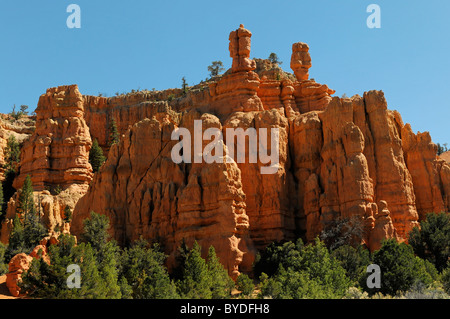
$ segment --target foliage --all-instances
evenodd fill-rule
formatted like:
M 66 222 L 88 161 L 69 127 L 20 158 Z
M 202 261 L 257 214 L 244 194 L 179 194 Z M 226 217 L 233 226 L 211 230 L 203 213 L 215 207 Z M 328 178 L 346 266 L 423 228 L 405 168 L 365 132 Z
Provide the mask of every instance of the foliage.
M 443 270 L 442 275 L 442 281 L 443 287 L 446 293 L 450 295 L 450 261 L 447 265 L 447 268 Z
M 437 143 L 437 155 L 441 155 L 441 154 L 446 152 L 450 150 L 447 147 L 447 145 L 449 144 L 445 143 L 442 145 L 439 143 Z
M 201 248 L 196 241 L 193 247 L 188 253 L 183 271 L 183 276 L 181 280 L 177 282 L 177 287 L 180 295 L 185 298 L 192 299 L 208 299 L 212 298 L 211 285 L 211 279 L 208 273 L 208 268 L 205 260 L 201 256 Z
M 122 296 L 108 286 L 108 282 L 102 274 L 98 267 L 94 252 L 90 244 L 82 243 L 75 246 L 75 238 L 69 235 L 61 236 L 58 244 L 50 246 L 49 251 L 49 255 L 51 259 L 49 265 L 42 259 L 34 259 L 30 268 L 22 277 L 21 289 L 26 292 L 32 297 L 41 298 L 74 299 L 95 299 L 118 298 Z M 70 275 L 67 271 L 67 266 L 71 264 L 75 264 L 80 266 L 81 274 L 81 284 L 80 288 L 69 288 L 67 285 L 67 280 Z
M 40 240 L 47 235 L 47 231 L 45 227 L 41 222 L 39 215 L 36 211 L 34 201 L 33 191 L 31 179 L 28 174 L 19 195 L 16 213 L 13 223 L 13 227 L 10 235 L 8 248 L 6 255 L 8 259 L 19 253 L 25 252 L 26 254 L 30 253 L 35 246 L 39 244 Z
M 114 118 L 112 118 L 109 125 L 109 146 L 111 146 L 115 144 L 118 144 L 120 139 L 118 130 L 116 122 Z
M 7 260 L 5 260 L 5 255 L 7 247 L 6 245 L 0 242 L 0 276 L 3 275 L 8 272 L 8 267 Z
M 195 242 L 192 249 L 189 250 L 185 257 L 184 266 L 182 270 L 182 278 L 177 281 L 177 288 L 180 295 L 183 298 L 195 299 L 226 298 L 231 295 L 231 290 L 234 284 L 221 264 L 220 264 L 213 247 L 210 247 L 207 260 L 203 259 L 201 256 L 201 248 L 199 244 Z
M 409 243 L 413 248 L 416 255 L 433 263 L 438 270 L 441 271 L 445 268 L 450 256 L 450 214 L 443 212 L 439 213 L 433 213 L 427 214 L 426 219 L 420 223 L 420 229 L 416 227 L 409 233 Z
M 236 281 L 236 286 L 243 296 L 249 296 L 253 293 L 254 289 L 254 286 L 253 281 L 248 275 L 241 273 L 238 277 Z
M 269 276 L 273 276 L 277 271 L 280 264 L 285 268 L 287 268 L 294 264 L 299 258 L 304 245 L 301 239 L 299 239 L 296 244 L 291 242 L 287 242 L 282 244 L 278 243 L 273 243 L 269 244 L 263 252 L 257 255 L 255 262 L 254 268 L 255 276 L 259 277 L 263 273 Z
M 34 260 L 30 269 L 25 276 L 23 287 L 31 296 L 45 298 L 90 298 L 112 299 L 121 298 L 122 292 L 126 290 L 123 284 L 119 284 L 120 250 L 115 241 L 110 241 L 107 231 L 109 227 L 108 217 L 91 212 L 91 218 L 84 221 L 84 231 L 81 237 L 85 241 L 76 246 L 73 236 L 61 235 L 59 244 L 50 246 L 49 256 L 51 260 L 49 265 L 42 259 Z M 79 265 L 81 269 L 81 288 L 71 289 L 67 287 L 67 276 L 66 269 L 69 264 Z
M 214 77 L 218 75 L 223 71 L 224 71 L 223 63 L 220 61 L 213 61 L 209 67 L 208 65 L 208 70 L 210 73 L 210 77 Z
M 344 269 L 337 260 L 330 255 L 325 245 L 317 238 L 314 244 L 310 244 L 306 246 L 300 244 L 294 245 L 291 243 L 282 244 L 281 249 L 270 249 L 275 253 L 275 257 L 267 256 L 259 260 L 269 260 L 272 264 L 275 260 L 279 260 L 279 266 L 277 272 L 270 278 L 264 272 L 261 277 L 261 290 L 260 297 L 270 296 L 274 298 L 338 298 L 342 297 L 350 286 L 351 281 L 346 275 Z
M 182 80 L 182 86 L 183 94 L 186 95 L 188 91 L 188 84 L 185 77 L 183 75 Z
M 5 171 L 4 174 L 5 178 L 2 183 L 3 199 L 2 207 L 2 211 L 6 211 L 6 204 L 15 192 L 15 190 L 12 185 L 17 172 L 18 165 L 20 160 L 20 145 L 17 141 L 14 135 L 10 135 L 7 141 L 7 144 L 4 150 L 4 162 L 3 167 Z
M 394 238 L 383 242 L 382 247 L 374 253 L 373 262 L 381 268 L 381 289 L 374 288 L 366 290 L 370 294 L 377 292 L 381 292 L 382 294 L 395 295 L 399 293 L 408 291 L 415 282 L 419 281 L 427 286 L 432 283 L 437 274 L 437 272 L 431 264 L 415 256 L 412 247 L 404 243 L 398 243 Z
M 5 204 L 3 188 L 3 184 L 4 183 L 0 182 L 0 216 L 2 216 L 3 212 L 3 207 Z
M 275 63 L 276 64 L 281 65 L 282 63 L 279 59 L 277 55 L 278 54 L 271 52 L 268 58 L 268 59 L 271 63 Z
M 339 261 L 341 266 L 346 270 L 346 274 L 355 286 L 358 286 L 358 284 L 364 284 L 366 275 L 367 266 L 371 264 L 370 259 L 370 255 L 369 251 L 361 246 L 357 248 L 348 245 L 344 245 L 334 250 L 331 254 L 335 259 Z
M 89 154 L 89 161 L 92 167 L 94 173 L 99 171 L 100 168 L 105 161 L 106 159 L 104 155 L 103 156 L 103 151 L 99 145 L 97 140 L 96 138 L 93 142 L 92 147 Z
M 324 241 L 327 247 L 332 251 L 336 249 L 341 246 L 346 245 L 356 246 L 360 243 L 364 233 L 364 228 L 363 223 L 360 217 L 356 216 L 353 216 L 349 218 L 337 218 L 332 220 L 323 230 L 320 235 L 320 239 Z
M 28 106 L 26 105 L 21 105 L 20 107 L 20 111 L 16 111 L 16 106 L 14 103 L 13 109 L 9 114 L 13 119 L 17 121 L 19 119 L 24 115 L 28 115 Z
M 71 222 L 72 218 L 72 211 L 71 209 L 67 204 L 64 209 L 64 219 L 63 217 L 64 222 L 69 223 Z
M 15 174 L 17 171 L 17 167 L 20 160 L 20 145 L 17 141 L 14 135 L 10 135 L 8 138 L 6 147 L 4 151 L 5 156 L 4 159 L 5 162 L 3 167 L 7 173 L 11 173 Z
M 149 243 L 141 239 L 135 242 L 131 248 L 125 250 L 121 258 L 122 260 L 121 281 L 122 279 L 121 287 L 129 287 L 129 296 L 135 299 L 168 299 L 177 298 L 176 287 L 169 277 L 167 270 L 164 266 L 164 262 L 166 257 L 160 250 L 158 245 L 150 247 Z
M 220 262 L 220 261 L 216 254 L 214 246 L 210 246 L 206 260 L 207 267 L 209 276 L 211 279 L 211 284 L 210 288 L 212 295 L 211 297 L 214 299 L 221 299 L 229 297 L 231 295 L 231 291 L 234 286 L 234 282 L 228 275 L 227 271 Z

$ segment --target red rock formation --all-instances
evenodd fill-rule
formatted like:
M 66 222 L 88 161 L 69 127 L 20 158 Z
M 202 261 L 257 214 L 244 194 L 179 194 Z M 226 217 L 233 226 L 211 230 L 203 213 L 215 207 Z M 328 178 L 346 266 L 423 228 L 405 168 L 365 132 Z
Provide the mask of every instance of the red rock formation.
M 194 119 L 202 119 L 204 129 L 222 126 L 215 116 L 191 112 L 185 115 L 180 124 L 178 118 L 173 118 L 166 112 L 135 124 L 123 137 L 119 145 L 114 145 L 110 151 L 108 159 L 94 179 L 88 193 L 76 205 L 71 231 L 77 235 L 81 233 L 83 220 L 93 211 L 107 215 L 111 219 L 112 235 L 122 244 L 134 241 L 142 235 L 147 239 L 161 241 L 169 254 L 169 267 L 174 266 L 176 250 L 184 238 L 189 246 L 196 240 L 204 247 L 203 252 L 206 256 L 208 246 L 214 245 L 221 260 L 234 278 L 238 275 L 238 265 L 242 263 L 249 269 L 253 260 L 252 251 L 247 248 L 248 217 L 245 212 L 244 194 L 242 190 L 240 172 L 236 165 L 231 163 L 215 164 L 198 163 L 188 164 L 175 164 L 171 157 L 171 150 L 177 142 L 171 140 L 171 133 L 178 126 L 189 128 L 193 132 Z
M 450 151 L 448 151 L 443 153 L 438 157 L 441 159 L 447 162 L 448 163 L 450 163 Z
M 9 263 L 8 273 L 6 275 L 6 284 L 12 296 L 17 297 L 21 296 L 20 289 L 17 284 L 21 281 L 22 274 L 29 269 L 30 266 L 33 259 L 34 258 L 24 253 L 22 253 L 13 257 Z
M 416 198 L 416 204 L 420 219 L 425 219 L 426 213 L 434 212 L 449 211 L 448 198 L 448 193 L 445 189 L 448 185 L 448 178 L 446 173 L 441 174 L 441 172 L 445 172 L 450 170 L 450 165 L 436 156 L 437 151 L 437 147 L 432 141 L 428 132 L 415 134 L 413 133 L 410 125 L 406 124 L 402 129 L 402 145 L 405 155 L 406 163 L 411 174 L 414 187 L 414 191 Z
M 252 33 L 248 30 L 241 24 L 237 30 L 231 32 L 229 38 L 229 45 L 230 57 L 233 59 L 231 71 L 234 73 L 245 71 L 253 71 L 256 67 L 256 62 L 250 58 L 251 43 L 251 39 Z
M 223 125 L 223 131 L 227 145 L 234 144 L 234 149 L 237 150 L 237 140 L 225 133 L 228 128 L 233 129 L 241 128 L 245 131 L 252 129 L 256 130 L 258 140 L 263 139 L 270 141 L 270 128 L 279 128 L 279 167 L 275 174 L 261 174 L 261 167 L 265 166 L 261 162 L 251 163 L 249 156 L 249 146 L 246 141 L 246 157 L 244 163 L 237 164 L 241 172 L 242 188 L 246 196 L 246 212 L 250 220 L 250 236 L 255 245 L 259 248 L 266 246 L 269 242 L 293 239 L 295 229 L 293 208 L 291 206 L 290 189 L 295 187 L 290 169 L 288 142 L 288 134 L 289 128 L 287 119 L 275 110 L 259 112 L 236 112 L 227 119 Z M 267 135 L 261 134 L 260 128 L 267 128 Z
M 36 111 L 37 117 L 37 123 L 35 132 L 25 143 L 21 154 L 20 169 L 20 174 L 13 183 L 16 189 L 21 188 L 27 175 L 30 175 L 35 190 L 43 190 L 48 186 L 54 186 L 58 185 L 64 188 L 74 184 L 88 184 L 92 178 L 92 169 L 88 160 L 91 141 L 89 130 L 84 118 L 83 98 L 76 85 L 48 89 L 46 93 L 40 97 Z
M 234 278 L 242 271 L 249 271 L 255 255 L 255 247 L 260 249 L 274 241 L 292 240 L 299 236 L 311 241 L 334 220 L 340 218 L 357 218 L 366 230 L 361 242 L 372 250 L 378 249 L 382 240 L 388 238 L 407 240 L 408 233 L 430 211 L 450 211 L 450 165 L 436 156 L 436 149 L 427 133 L 414 135 L 409 125 L 404 125 L 399 114 L 389 110 L 382 91 L 372 91 L 346 99 L 331 96 L 335 91 L 308 78 L 311 61 L 308 45 L 301 43 L 294 43 L 291 64 L 295 76 L 266 60 L 250 60 L 251 32 L 242 27 L 230 33 L 229 45 L 232 67 L 225 74 L 193 88 L 187 94 L 180 89 L 152 92 L 146 91 L 111 98 L 82 96 L 75 85 L 51 89 L 41 97 L 37 111 L 36 131 L 26 143 L 22 152 L 20 170 L 15 186 L 20 187 L 26 175 L 31 175 L 42 217 L 50 229 L 70 226 L 62 221 L 65 205 L 75 209 L 71 231 L 78 236 L 82 232 L 82 221 L 93 211 L 107 215 L 111 222 L 111 235 L 124 245 L 142 236 L 151 241 L 160 241 L 169 255 L 168 264 L 174 266 L 177 246 L 185 239 L 189 246 L 197 239 L 206 255 L 209 245 L 214 245 L 221 260 Z M 226 145 L 231 141 L 226 132 L 228 128 L 257 129 L 257 140 L 267 139 L 271 128 L 278 129 L 279 162 L 275 174 L 261 174 L 261 169 L 268 166 L 260 160 L 250 162 L 250 152 L 245 152 L 245 162 L 211 163 L 174 163 L 170 151 L 179 142 L 170 140 L 175 128 L 186 127 L 193 134 L 195 120 L 202 119 L 202 131 L 216 127 L 223 133 Z M 98 139 L 109 159 L 94 177 L 87 159 L 92 139 Z M 11 199 L 1 235 L 4 242 L 15 213 L 16 196 Z M 120 143 L 108 148 L 109 124 L 112 118 L 116 121 L 121 137 Z M 52 195 L 43 187 L 60 184 L 65 190 L 58 195 Z M 227 146 L 220 144 L 224 151 L 229 151 Z M 203 140 L 203 147 L 211 142 Z M 273 146 L 267 145 L 269 153 Z
M 312 112 L 300 115 L 295 120 L 290 130 L 295 177 L 298 183 L 298 209 L 296 217 L 299 228 L 306 223 L 306 236 L 310 240 L 317 236 L 326 224 L 338 217 L 360 216 L 363 221 L 373 217 L 376 222 L 378 214 L 375 203 L 385 201 L 390 208 L 390 217 L 399 237 L 405 239 L 412 228 L 418 225 L 418 216 L 416 208 L 413 181 L 405 160 L 402 147 L 402 124 L 398 114 L 387 110 L 387 105 L 382 92 L 371 91 L 365 94 L 363 98 L 356 96 L 351 99 L 334 98 L 323 112 Z M 372 236 L 368 233 L 365 240 L 368 246 L 375 247 L 382 237 L 379 232 Z M 375 224 L 371 226 L 386 230 L 384 238 L 395 236 L 390 226 L 380 227 Z M 391 225 L 388 221 L 380 224 Z
M 260 82 L 259 76 L 251 70 L 256 70 L 256 62 L 250 59 L 251 33 L 241 25 L 238 30 L 230 32 L 229 43 L 230 56 L 234 59 L 230 73 L 224 75 L 220 80 L 209 85 L 209 89 L 211 97 L 211 102 L 209 106 L 209 112 L 213 112 L 221 118 L 226 116 L 234 112 L 240 112 L 259 111 L 263 110 L 262 102 L 258 96 L 257 92 Z

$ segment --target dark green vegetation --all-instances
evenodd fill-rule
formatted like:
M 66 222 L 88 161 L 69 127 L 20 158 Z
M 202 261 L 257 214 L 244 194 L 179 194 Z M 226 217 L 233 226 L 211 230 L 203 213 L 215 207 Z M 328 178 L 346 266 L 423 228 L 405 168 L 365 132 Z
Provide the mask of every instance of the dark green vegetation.
M 220 74 L 220 73 L 224 71 L 223 63 L 220 61 L 213 61 L 209 67 L 208 65 L 208 71 L 210 72 L 210 76 L 211 78 L 216 76 Z
M 437 155 L 441 155 L 443 153 L 448 151 L 449 149 L 447 147 L 447 143 L 445 143 L 442 145 L 439 143 L 437 143 Z
M 32 251 L 34 247 L 38 245 L 41 239 L 47 235 L 47 231 L 45 227 L 41 222 L 39 212 L 37 212 L 34 203 L 33 194 L 33 190 L 30 176 L 28 175 L 24 181 L 24 185 L 20 191 L 18 201 L 16 212 L 16 216 L 13 223 L 13 227 L 10 234 L 9 243 L 4 256 L 5 260 L 9 260 L 17 254 L 23 252 L 28 254 Z
M 156 299 L 187 298 L 230 298 L 234 283 L 218 260 L 214 248 L 210 247 L 206 260 L 201 257 L 201 248 L 196 242 L 191 249 L 186 248 L 180 256 L 179 272 L 181 276 L 176 279 L 170 277 L 164 264 L 166 256 L 162 253 L 159 244 L 151 244 L 142 239 L 135 242 L 129 248 L 121 249 L 114 240 L 110 240 L 108 235 L 109 221 L 105 216 L 92 212 L 90 219 L 85 220 L 84 231 L 79 244 L 75 246 L 75 237 L 68 235 L 62 235 L 58 244 L 49 247 L 50 265 L 42 259 L 34 259 L 30 268 L 24 275 L 20 288 L 32 297 L 41 298 L 114 298 Z M 67 267 L 72 264 L 80 265 L 81 271 L 81 288 L 68 288 L 67 281 L 70 274 L 66 272 Z
M 277 55 L 278 54 L 271 52 L 268 58 L 268 59 L 271 63 L 275 63 L 276 64 L 281 65 L 282 63 L 279 59 Z
M 109 146 L 111 146 L 119 143 L 120 137 L 115 119 L 113 118 L 112 118 L 109 124 L 109 143 L 108 141 Z
M 12 185 L 17 173 L 18 166 L 20 159 L 20 155 L 21 145 L 12 134 L 7 140 L 7 144 L 4 150 L 4 162 L 3 166 L 5 179 L 1 184 L 0 216 L 1 218 L 2 212 L 6 212 L 6 205 L 9 200 L 15 192 L 15 190 Z
M 7 115 L 9 115 L 16 121 L 22 117 L 24 115 L 28 115 L 28 106 L 26 105 L 21 105 L 20 107 L 20 111 L 16 111 L 16 106 L 14 103 L 13 110 Z
M 94 173 L 99 171 L 100 168 L 104 162 L 105 162 L 106 158 L 103 153 L 103 151 L 99 145 L 97 140 L 96 138 L 93 142 L 92 147 L 89 154 L 89 161 L 92 167 Z

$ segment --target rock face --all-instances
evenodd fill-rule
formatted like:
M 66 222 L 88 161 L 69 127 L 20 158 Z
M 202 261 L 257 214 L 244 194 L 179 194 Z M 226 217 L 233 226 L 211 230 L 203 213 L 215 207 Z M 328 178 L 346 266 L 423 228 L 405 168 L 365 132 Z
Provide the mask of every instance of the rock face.
M 74 184 L 88 184 L 92 178 L 92 170 L 89 160 L 89 151 L 92 144 L 89 129 L 84 119 L 84 109 L 83 98 L 76 85 L 48 89 L 46 93 L 40 97 L 36 111 L 37 117 L 37 123 L 35 132 L 25 143 L 21 154 L 20 173 L 13 186 L 17 189 L 21 188 L 27 175 L 30 175 L 35 190 L 43 190 L 49 186 L 59 186 L 64 188 Z
M 245 112 L 252 111 L 260 111 L 264 109 L 261 101 L 257 94 L 260 81 L 259 76 L 252 71 L 256 69 L 256 62 L 250 58 L 251 38 L 251 32 L 240 25 L 240 28 L 230 33 L 229 44 L 230 55 L 233 59 L 231 72 L 225 75 L 217 82 L 210 84 L 209 88 L 211 96 L 211 104 L 208 110 L 217 114 L 221 119 L 233 112 L 241 111 Z
M 249 219 L 246 213 L 245 195 L 242 188 L 240 171 L 235 163 L 208 163 L 176 164 L 171 157 L 171 150 L 177 142 L 170 139 L 172 131 L 178 127 L 184 127 L 194 132 L 194 119 L 202 120 L 204 130 L 213 127 L 222 128 L 217 117 L 192 111 L 180 119 L 171 117 L 170 113 L 166 111 L 136 123 L 123 137 L 119 145 L 114 145 L 110 151 L 108 159 L 94 180 L 87 194 L 77 202 L 71 231 L 77 236 L 82 230 L 82 222 L 92 211 L 104 213 L 111 219 L 113 237 L 123 244 L 132 242 L 141 236 L 152 241 L 158 239 L 170 254 L 169 267 L 174 265 L 176 250 L 184 239 L 190 247 L 195 239 L 205 248 L 202 253 L 207 254 L 207 247 L 214 245 L 221 260 L 234 278 L 238 275 L 238 266 L 250 267 L 254 257 L 248 238 Z
M 22 253 L 13 257 L 9 263 L 8 272 L 6 276 L 6 284 L 11 294 L 15 297 L 20 296 L 20 289 L 17 284 L 20 282 L 22 274 L 29 269 L 30 266 L 33 259 L 34 258 L 24 253 Z
M 33 134 L 35 127 L 35 117 L 31 116 L 23 115 L 20 119 L 16 120 L 9 115 L 4 114 L 0 114 L 0 180 L 3 181 L 5 177 L 4 175 L 5 153 L 5 149 L 7 146 L 7 142 L 10 136 L 13 136 L 20 145 L 26 140 Z
M 61 222 L 65 206 L 73 208 L 73 220 L 69 230 L 76 235 L 81 234 L 83 221 L 93 211 L 107 215 L 111 223 L 111 235 L 121 244 L 126 245 L 142 236 L 148 240 L 161 242 L 169 256 L 168 266 L 175 266 L 177 248 L 184 240 L 190 247 L 195 240 L 199 242 L 205 256 L 210 245 L 214 245 L 220 259 L 234 279 L 242 271 L 250 271 L 256 252 L 274 241 L 294 240 L 299 237 L 311 242 L 336 220 L 351 218 L 361 223 L 365 229 L 361 243 L 373 250 L 378 249 L 382 240 L 388 238 L 407 240 L 409 231 L 429 212 L 450 211 L 450 164 L 436 155 L 436 148 L 427 132 L 414 134 L 397 112 L 388 110 L 383 91 L 371 91 L 349 98 L 332 97 L 334 91 L 308 77 L 311 64 L 308 45 L 299 42 L 293 45 L 291 63 L 293 75 L 267 60 L 250 58 L 251 32 L 242 26 L 230 33 L 229 46 L 232 67 L 226 73 L 191 88 L 186 92 L 180 89 L 141 92 L 109 98 L 81 95 L 76 85 L 50 89 L 40 99 L 37 111 L 36 131 L 24 145 L 21 156 L 20 173 L 14 185 L 19 188 L 27 174 L 31 175 L 42 217 L 50 229 L 59 228 L 67 232 L 70 226 Z M 180 142 L 172 139 L 172 132 L 187 128 L 192 142 L 199 136 L 202 150 L 187 144 L 182 153 L 192 161 L 175 161 L 172 152 Z M 88 152 L 95 138 L 109 157 L 99 172 L 94 175 L 88 161 Z M 191 159 L 211 144 L 213 137 L 202 139 L 208 129 L 216 129 L 224 139 L 214 138 L 214 152 L 219 161 L 208 163 L 203 156 L 199 162 Z M 7 233 L 15 213 L 17 193 L 10 201 L 2 231 L 2 241 L 7 240 Z M 119 145 L 108 146 L 109 125 L 114 118 L 121 136 Z M 61 184 L 63 190 L 59 195 L 52 194 L 44 188 Z M 229 130 L 243 132 L 243 140 L 227 134 Z M 243 162 L 234 151 L 243 145 Z M 250 149 L 250 140 L 256 141 L 259 153 Z M 202 122 L 201 131 L 196 131 L 195 120 Z M 272 132 L 276 132 L 275 144 L 270 143 Z M 270 174 L 262 174 L 265 169 L 273 170 Z
M 450 151 L 448 151 L 444 153 L 439 156 L 439 158 L 447 162 L 448 163 L 450 163 Z

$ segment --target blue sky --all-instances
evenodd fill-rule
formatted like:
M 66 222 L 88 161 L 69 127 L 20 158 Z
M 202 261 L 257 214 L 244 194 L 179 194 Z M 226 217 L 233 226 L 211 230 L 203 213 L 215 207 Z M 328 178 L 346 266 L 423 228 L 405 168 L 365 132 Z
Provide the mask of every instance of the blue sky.
M 272 51 L 285 63 L 280 66 L 288 72 L 292 43 L 301 41 L 309 43 L 312 60 L 311 77 L 337 91 L 336 95 L 346 94 L 350 96 L 374 89 L 384 91 L 390 108 L 400 111 L 405 123 L 411 123 L 413 131 L 430 131 L 433 141 L 441 143 L 450 142 L 449 126 L 450 108 L 450 0 L 415 1 L 382 0 L 250 1 L 168 1 L 44 0 L 2 0 L 0 8 L 0 112 L 9 112 L 13 105 L 27 104 L 34 111 L 39 97 L 47 88 L 67 84 L 78 84 L 82 93 L 94 95 L 101 93 L 111 96 L 116 92 L 126 92 L 132 89 L 163 89 L 181 86 L 181 78 L 185 76 L 189 84 L 195 84 L 208 76 L 207 66 L 214 60 L 221 60 L 228 69 L 231 65 L 228 49 L 228 34 L 242 23 L 253 33 L 251 58 L 267 58 Z M 73 3 L 81 7 L 81 29 L 70 29 L 66 26 L 67 6 Z M 366 7 L 373 2 L 381 7 L 381 29 L 368 29 Z

